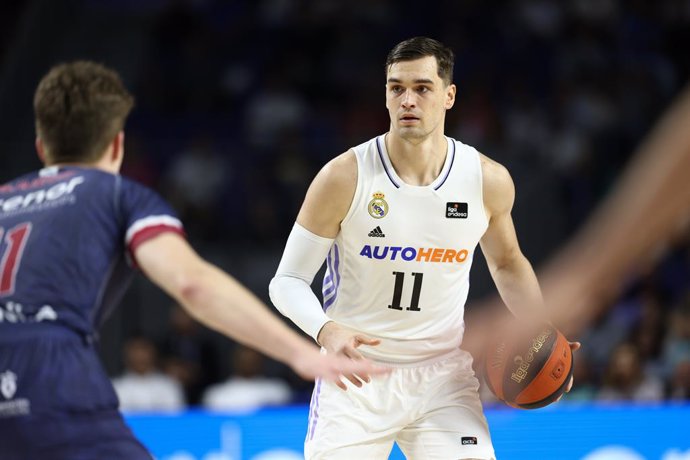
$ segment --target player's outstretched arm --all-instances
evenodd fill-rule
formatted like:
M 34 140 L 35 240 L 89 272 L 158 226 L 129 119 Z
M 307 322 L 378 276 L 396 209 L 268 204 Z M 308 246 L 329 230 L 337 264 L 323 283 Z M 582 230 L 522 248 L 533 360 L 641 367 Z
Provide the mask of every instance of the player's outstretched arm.
M 321 304 L 310 287 L 315 275 L 323 263 L 340 229 L 340 225 L 350 206 L 355 190 L 357 178 L 357 165 L 354 152 L 349 151 L 332 160 L 318 173 L 310 186 L 294 226 L 286 244 L 278 269 L 269 287 L 272 302 L 278 310 L 324 347 L 330 356 L 341 356 L 357 360 L 363 359 L 357 348 L 361 345 L 376 346 L 380 341 L 335 323 L 323 312 Z M 358 387 L 370 380 L 366 375 L 354 373 L 344 376 Z M 347 388 L 340 382 L 341 389 Z
M 653 258 L 688 221 L 690 210 L 690 183 L 687 178 L 690 166 L 690 87 L 689 85 L 637 149 L 625 170 L 611 191 L 583 227 L 551 260 L 540 273 L 546 299 L 552 305 L 561 322 L 568 325 L 568 329 L 578 332 L 596 316 L 608 300 L 618 295 L 623 283 L 637 267 L 645 266 L 648 259 Z
M 637 267 L 643 267 L 687 224 L 690 207 L 690 182 L 686 179 L 690 167 L 690 86 L 688 86 L 637 149 L 628 165 L 610 192 L 583 226 L 540 270 L 541 286 L 553 320 L 565 334 L 579 333 L 619 294 L 623 284 Z M 492 322 L 491 314 L 482 312 L 473 314 L 478 323 Z M 494 309 L 498 301 L 494 298 L 483 301 L 482 310 Z M 482 342 L 480 338 L 470 342 Z
M 321 354 L 318 348 L 292 330 L 271 312 L 259 299 L 232 277 L 201 258 L 180 235 L 172 233 L 163 233 L 140 244 L 135 253 L 137 263 L 148 277 L 186 308 L 195 319 L 237 341 L 254 348 L 288 365 L 303 378 L 310 379 L 320 377 L 340 383 L 340 376 L 354 374 L 366 376 L 387 372 L 365 360 L 353 360 L 340 356 L 329 356 Z

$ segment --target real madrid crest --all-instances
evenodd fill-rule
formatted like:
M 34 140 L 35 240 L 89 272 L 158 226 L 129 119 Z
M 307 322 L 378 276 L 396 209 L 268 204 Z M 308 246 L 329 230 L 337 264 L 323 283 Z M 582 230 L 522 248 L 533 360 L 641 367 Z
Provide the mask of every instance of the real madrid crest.
M 373 194 L 373 199 L 369 202 L 368 207 L 368 211 L 371 216 L 377 219 L 384 218 L 387 214 L 389 209 L 388 204 L 385 200 L 385 195 L 381 192 L 377 192 Z
M 14 395 L 16 391 L 17 387 L 16 383 L 17 379 L 17 375 L 8 370 L 0 374 L 0 393 L 7 399 L 11 399 Z

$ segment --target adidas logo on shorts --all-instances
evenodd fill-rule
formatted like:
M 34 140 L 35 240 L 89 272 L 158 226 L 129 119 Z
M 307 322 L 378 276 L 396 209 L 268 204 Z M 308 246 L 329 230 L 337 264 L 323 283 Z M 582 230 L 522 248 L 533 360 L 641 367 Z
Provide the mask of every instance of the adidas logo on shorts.
M 369 237 L 385 237 L 385 235 L 382 231 L 380 227 L 381 226 L 378 226 L 371 231 L 368 234 Z

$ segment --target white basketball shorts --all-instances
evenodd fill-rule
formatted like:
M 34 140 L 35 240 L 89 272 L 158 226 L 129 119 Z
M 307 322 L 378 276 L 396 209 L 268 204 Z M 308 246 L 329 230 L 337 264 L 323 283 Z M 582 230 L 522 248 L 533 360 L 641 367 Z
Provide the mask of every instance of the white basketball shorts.
M 472 359 L 469 353 L 458 350 L 450 354 L 432 361 L 401 367 L 394 367 L 390 374 L 375 378 L 360 389 L 346 381 L 349 390 L 343 391 L 334 384 L 317 380 L 312 397 L 305 447 L 305 459 L 310 460 L 364 460 L 387 459 L 396 441 L 406 457 L 413 460 L 450 459 L 473 459 L 490 460 L 496 458 L 478 392 L 479 383 L 471 367 Z

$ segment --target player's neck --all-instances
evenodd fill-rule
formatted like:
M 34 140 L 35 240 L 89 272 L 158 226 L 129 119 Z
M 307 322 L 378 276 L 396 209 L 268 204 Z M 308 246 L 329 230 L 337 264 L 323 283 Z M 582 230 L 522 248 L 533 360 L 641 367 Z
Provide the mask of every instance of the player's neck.
M 66 167 L 75 167 L 82 168 L 95 169 L 107 172 L 113 174 L 119 173 L 117 167 L 109 163 L 100 162 L 66 162 L 46 163 L 45 166 L 46 168 L 51 167 L 55 167 L 59 168 Z
M 391 162 L 396 173 L 405 183 L 415 186 L 425 186 L 431 184 L 440 174 L 445 163 L 448 147 L 447 141 L 443 133 L 423 139 L 405 139 L 389 132 L 385 137 L 386 149 Z

